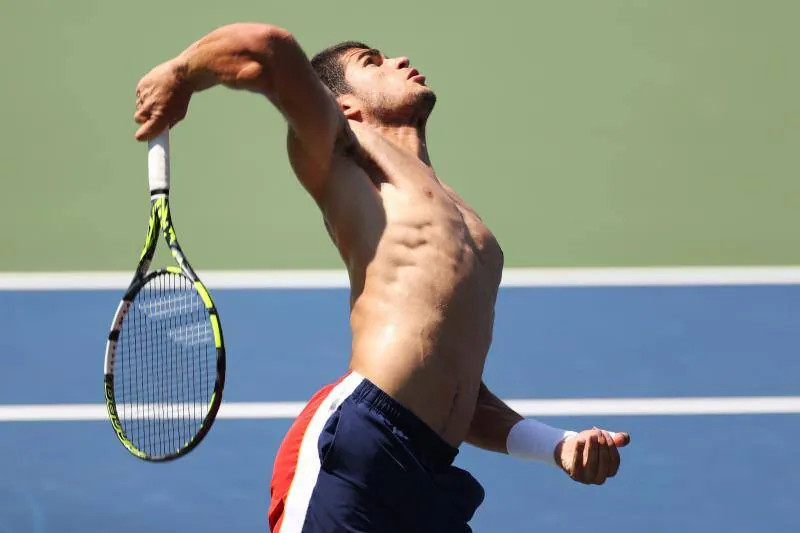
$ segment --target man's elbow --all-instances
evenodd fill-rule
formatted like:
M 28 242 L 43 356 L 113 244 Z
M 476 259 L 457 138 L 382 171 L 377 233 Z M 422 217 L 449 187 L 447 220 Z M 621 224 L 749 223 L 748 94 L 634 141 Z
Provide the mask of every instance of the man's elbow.
M 248 50 L 256 54 L 268 56 L 288 46 L 293 47 L 299 46 L 292 33 L 281 27 L 269 24 L 253 23 L 239 23 L 234 25 L 234 29 L 240 37 Z
M 288 46 L 298 47 L 293 35 L 287 30 L 272 24 L 245 22 L 238 22 L 219 27 L 208 35 L 204 41 L 216 41 L 237 54 L 254 59 L 264 59 L 276 50 L 279 50 Z
M 225 81 L 228 85 L 238 88 L 250 90 L 271 97 L 275 89 L 273 72 L 281 68 L 281 57 L 296 55 L 299 46 L 290 32 L 280 27 L 268 24 L 254 23 L 234 23 L 218 29 L 209 36 L 209 41 L 217 41 L 230 59 L 233 69 L 231 78 Z

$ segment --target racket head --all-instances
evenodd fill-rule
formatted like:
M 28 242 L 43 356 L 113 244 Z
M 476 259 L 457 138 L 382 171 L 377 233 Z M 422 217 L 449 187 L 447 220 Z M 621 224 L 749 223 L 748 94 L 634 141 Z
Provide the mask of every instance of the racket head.
M 199 279 L 193 279 L 179 268 L 169 267 L 151 272 L 133 282 L 118 306 L 108 337 L 104 367 L 105 396 L 109 419 L 118 438 L 128 451 L 140 459 L 157 462 L 168 461 L 186 455 L 204 439 L 214 422 L 222 400 L 225 378 L 225 349 L 218 315 L 210 295 Z

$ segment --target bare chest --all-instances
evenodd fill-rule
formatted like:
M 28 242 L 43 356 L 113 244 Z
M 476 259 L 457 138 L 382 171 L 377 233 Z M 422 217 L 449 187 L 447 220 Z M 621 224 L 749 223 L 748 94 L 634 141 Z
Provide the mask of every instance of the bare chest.
M 498 273 L 503 269 L 503 252 L 495 236 L 483 220 L 460 196 L 430 173 L 413 172 L 405 174 L 399 179 L 390 179 L 378 185 L 379 194 L 386 219 L 386 230 L 384 234 L 388 239 L 406 239 L 410 245 L 428 245 L 442 254 L 466 260 L 470 258 Z
M 364 249 L 368 256 L 373 256 L 382 242 L 400 242 L 411 247 L 434 246 L 444 254 L 457 256 L 465 251 L 483 264 L 499 274 L 503 264 L 503 254 L 497 239 L 477 213 L 466 201 L 440 180 L 432 168 L 418 157 L 377 134 L 358 131 L 359 151 L 353 157 L 341 160 L 336 181 L 341 184 L 347 183 L 350 187 L 338 189 L 347 193 L 338 194 L 339 214 L 345 219 L 358 220 L 358 224 L 344 224 L 352 229 L 374 227 L 376 231 L 365 230 L 364 235 L 369 237 L 368 242 L 357 239 L 367 245 Z
M 494 234 L 475 211 L 459 196 L 444 184 L 443 189 L 451 199 L 455 207 L 459 212 L 471 245 L 484 265 L 495 271 L 499 277 L 503 267 L 504 257 L 502 249 Z

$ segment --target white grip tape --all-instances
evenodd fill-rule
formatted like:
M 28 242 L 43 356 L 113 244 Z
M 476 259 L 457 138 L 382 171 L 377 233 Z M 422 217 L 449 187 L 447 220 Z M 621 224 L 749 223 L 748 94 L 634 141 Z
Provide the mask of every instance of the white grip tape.
M 169 128 L 158 136 L 148 142 L 148 171 L 149 187 L 151 192 L 157 190 L 164 190 L 168 191 L 170 186 L 169 142 Z

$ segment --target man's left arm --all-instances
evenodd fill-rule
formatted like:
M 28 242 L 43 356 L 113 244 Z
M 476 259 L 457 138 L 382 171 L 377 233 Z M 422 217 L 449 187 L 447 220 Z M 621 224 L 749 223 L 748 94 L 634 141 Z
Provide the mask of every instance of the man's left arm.
M 499 453 L 507 454 L 507 438 L 511 429 L 524 418 L 513 410 L 490 391 L 482 381 L 479 391 L 475 411 L 466 442 L 482 449 Z
M 587 484 L 603 484 L 607 478 L 615 476 L 620 464 L 619 448 L 627 445 L 631 441 L 627 433 L 612 433 L 596 428 L 578 433 L 549 426 L 531 418 L 524 418 L 491 392 L 485 384 L 481 383 L 475 411 L 466 442 L 482 449 L 506 454 L 521 459 L 536 460 L 560 467 L 574 480 Z

